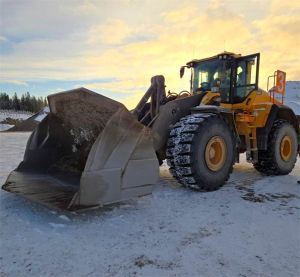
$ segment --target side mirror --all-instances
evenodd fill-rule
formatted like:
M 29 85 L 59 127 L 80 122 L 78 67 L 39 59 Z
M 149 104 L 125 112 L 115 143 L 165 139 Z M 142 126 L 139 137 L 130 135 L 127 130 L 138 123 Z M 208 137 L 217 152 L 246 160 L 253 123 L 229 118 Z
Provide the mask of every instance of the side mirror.
M 185 66 L 181 66 L 180 71 L 180 78 L 182 78 L 184 74 L 185 70 Z

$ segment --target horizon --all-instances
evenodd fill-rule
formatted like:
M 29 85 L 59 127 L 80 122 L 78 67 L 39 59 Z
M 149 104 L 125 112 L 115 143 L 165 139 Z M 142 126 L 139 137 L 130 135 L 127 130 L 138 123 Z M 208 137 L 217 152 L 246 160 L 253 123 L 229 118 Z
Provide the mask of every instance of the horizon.
M 280 69 L 287 72 L 287 80 L 292 81 L 300 80 L 299 55 L 296 45 L 300 44 L 300 2 L 295 0 L 284 3 L 278 0 L 251 0 L 244 2 L 226 0 L 198 1 L 194 0 L 184 1 L 177 0 L 171 1 L 140 1 L 136 0 L 110 1 L 106 0 L 100 1 L 41 1 L 30 0 L 22 2 L 0 0 L 0 91 L 12 95 L 16 92 L 19 96 L 27 92 L 37 97 L 78 87 L 85 87 L 123 103 L 128 107 L 133 107 L 138 101 L 150 85 L 150 78 L 154 75 L 163 74 L 166 79 L 167 90 L 179 92 L 189 87 L 189 73 L 183 79 L 179 79 L 179 68 L 191 59 L 208 57 L 227 50 L 245 55 L 260 52 L 261 56 L 259 85 L 262 89 L 266 89 L 267 76 L 271 75 L 275 70 Z
M 25 93 L 29 93 L 32 96 L 37 97 L 41 97 L 45 98 L 50 94 L 43 96 L 45 95 L 35 94 L 34 94 L 29 91 L 25 91 L 19 92 L 19 93 L 15 91 L 9 92 L 0 90 L 0 94 L 3 93 L 7 94 L 10 97 L 14 97 L 15 93 L 19 99 L 21 96 L 27 94 Z M 300 80 L 287 80 L 286 83 L 287 85 L 293 83 L 299 83 L 300 85 Z M 53 91 L 53 94 L 61 92 L 64 92 L 70 90 L 70 89 L 66 89 L 68 90 L 57 91 Z M 75 87 L 71 89 L 74 89 L 79 88 L 81 87 Z M 93 92 L 98 93 L 97 91 L 92 90 Z

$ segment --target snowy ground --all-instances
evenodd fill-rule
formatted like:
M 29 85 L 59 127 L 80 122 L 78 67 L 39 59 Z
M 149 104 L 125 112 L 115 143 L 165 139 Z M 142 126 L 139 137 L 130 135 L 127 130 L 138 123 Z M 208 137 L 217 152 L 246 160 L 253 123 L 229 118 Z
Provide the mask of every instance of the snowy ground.
M 98 276 L 224 276 L 232 277 L 237 276 L 299 276 L 300 270 L 300 185 L 296 183 L 300 178 L 300 161 L 289 176 L 263 178 L 248 164 L 244 162 L 237 164 L 230 180 L 221 190 L 209 193 L 198 193 L 180 187 L 170 176 L 165 166 L 161 170 L 162 181 L 154 190 L 153 195 L 140 198 L 109 208 L 88 212 L 84 214 L 59 214 L 5 192 L 0 191 L 0 276 L 53 276 L 57 277 Z M 0 183 L 4 182 L 7 175 L 18 163 L 22 158 L 28 133 L 0 133 Z

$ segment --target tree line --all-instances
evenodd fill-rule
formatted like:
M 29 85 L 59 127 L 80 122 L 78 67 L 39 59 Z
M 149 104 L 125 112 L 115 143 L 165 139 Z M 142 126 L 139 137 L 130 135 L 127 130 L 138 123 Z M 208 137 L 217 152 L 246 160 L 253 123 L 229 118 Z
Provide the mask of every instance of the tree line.
M 4 93 L 0 93 L 0 109 L 10 110 L 14 110 L 19 111 L 17 110 L 27 111 L 35 113 L 42 109 L 43 107 L 47 106 L 47 99 L 42 97 L 39 97 L 31 96 L 29 92 L 26 93 L 21 95 L 20 99 L 16 93 L 11 98 L 8 94 Z

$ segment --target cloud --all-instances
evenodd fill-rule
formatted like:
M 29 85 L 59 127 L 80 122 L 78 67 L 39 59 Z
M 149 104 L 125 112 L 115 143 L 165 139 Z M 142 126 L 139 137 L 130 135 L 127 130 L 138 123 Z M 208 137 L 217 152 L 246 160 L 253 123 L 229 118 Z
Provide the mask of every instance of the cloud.
M 297 0 L 281 1 L 283 0 L 274 0 L 270 2 L 271 6 L 271 13 L 276 14 L 283 14 L 288 12 L 289 14 L 298 13 L 299 16 L 300 4 L 300 2 Z
M 4 84 L 11 84 L 19 86 L 24 86 L 28 87 L 28 83 L 27 83 L 23 81 L 15 80 L 5 81 L 1 81 L 0 79 L 0 85 L 1 83 Z
M 0 44 L 2 42 L 6 42 L 7 40 L 7 38 L 3 36 L 0 36 Z
M 33 0 L 19 1 L 1 0 L 0 19 L 1 34 L 16 41 L 20 41 L 32 39 L 38 39 L 45 38 L 49 39 L 56 38 L 62 38 L 80 30 L 85 29 L 92 22 L 93 18 L 89 18 L 84 12 L 86 5 L 86 1 L 75 0 L 71 1 L 61 1 L 57 0 L 47 1 L 39 1 Z
M 267 16 L 259 20 L 253 21 L 253 26 L 256 30 L 256 40 L 258 41 L 262 54 L 262 61 L 261 65 L 262 73 L 262 83 L 266 84 L 267 75 L 269 75 L 275 70 L 280 69 L 287 72 L 287 80 L 300 80 L 300 70 L 299 66 L 300 62 L 298 47 L 295 47 L 300 44 L 300 34 L 299 30 L 300 22 L 300 6 L 299 1 L 292 1 L 283 6 L 281 1 L 273 1 L 270 10 Z M 298 13 L 294 13 L 298 8 Z
M 94 26 L 90 29 L 89 34 L 88 43 L 93 44 L 99 42 L 99 41 L 105 44 L 119 44 L 130 34 L 132 30 L 130 28 L 124 21 L 116 19 L 114 20 L 111 19 L 106 22 L 100 25 Z
M 152 26 L 152 30 L 156 35 L 153 40 L 132 43 L 111 49 L 104 52 L 91 55 L 86 58 L 86 67 L 90 68 L 91 72 L 95 71 L 101 73 L 101 69 L 98 65 L 105 65 L 106 72 L 113 72 L 123 81 L 118 84 L 109 84 L 110 88 L 112 89 L 122 83 L 121 89 L 130 91 L 140 97 L 147 88 L 151 76 L 161 74 L 166 75 L 167 89 L 174 91 L 178 91 L 189 88 L 189 82 L 188 78 L 183 80 L 179 78 L 179 67 L 193 58 L 197 58 L 209 56 L 223 51 L 226 44 L 228 50 L 232 50 L 239 52 L 242 50 L 239 44 L 242 40 L 242 45 L 247 45 L 253 38 L 252 34 L 246 26 L 246 22 L 244 18 L 240 16 L 232 14 L 221 6 L 217 8 L 214 6 L 209 8 L 209 13 L 201 14 L 197 6 L 191 6 L 186 4 L 180 7 L 161 14 L 163 20 L 162 24 Z M 228 34 L 234 31 L 235 37 L 229 37 Z M 227 21 L 222 20 L 224 17 L 232 19 Z M 133 99 L 129 106 L 134 106 Z M 209 18 L 212 14 L 216 16 Z

